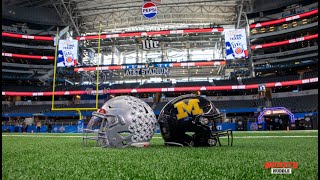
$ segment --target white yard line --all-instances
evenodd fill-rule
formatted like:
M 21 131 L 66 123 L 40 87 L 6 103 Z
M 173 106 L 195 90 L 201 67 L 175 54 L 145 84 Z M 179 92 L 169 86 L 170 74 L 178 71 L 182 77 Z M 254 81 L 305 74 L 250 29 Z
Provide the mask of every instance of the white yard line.
M 61 135 L 57 136 L 49 135 L 20 135 L 12 134 L 14 135 L 6 134 L 2 134 L 2 137 L 40 137 L 47 138 L 45 137 L 64 138 L 81 138 L 84 136 L 67 136 Z M 238 137 L 233 137 L 236 138 L 318 138 L 318 136 L 240 136 Z M 163 137 L 152 137 L 156 139 Z M 93 136 L 88 136 L 91 137 L 95 137 Z M 226 137 L 221 137 L 224 138 L 228 138 Z
M 55 136 L 51 135 L 16 135 L 2 134 L 2 137 L 56 137 L 60 138 L 58 137 L 69 138 L 74 138 L 72 137 L 77 138 L 82 137 L 84 136 L 69 136 L 59 135 Z M 91 137 L 90 135 L 89 137 Z M 93 135 L 92 137 L 94 137 Z

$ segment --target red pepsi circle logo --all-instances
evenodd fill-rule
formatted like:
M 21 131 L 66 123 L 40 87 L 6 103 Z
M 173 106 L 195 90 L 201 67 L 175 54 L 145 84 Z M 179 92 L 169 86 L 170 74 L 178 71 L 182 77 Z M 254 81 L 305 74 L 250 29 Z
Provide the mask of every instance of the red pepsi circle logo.
M 150 19 L 154 18 L 157 14 L 157 9 L 156 4 L 155 4 L 152 2 L 146 2 L 142 7 L 142 13 L 144 17 Z

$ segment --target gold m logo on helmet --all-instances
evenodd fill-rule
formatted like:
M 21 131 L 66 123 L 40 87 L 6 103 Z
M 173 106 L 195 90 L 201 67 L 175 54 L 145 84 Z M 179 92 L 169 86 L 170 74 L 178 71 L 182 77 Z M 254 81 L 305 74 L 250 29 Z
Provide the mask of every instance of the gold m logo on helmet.
M 188 116 L 188 114 L 198 115 L 203 113 L 203 110 L 200 108 L 199 103 L 199 99 L 189 99 L 187 105 L 185 102 L 181 101 L 175 104 L 174 105 L 175 108 L 177 108 L 178 114 L 176 115 L 178 120 L 179 120 Z

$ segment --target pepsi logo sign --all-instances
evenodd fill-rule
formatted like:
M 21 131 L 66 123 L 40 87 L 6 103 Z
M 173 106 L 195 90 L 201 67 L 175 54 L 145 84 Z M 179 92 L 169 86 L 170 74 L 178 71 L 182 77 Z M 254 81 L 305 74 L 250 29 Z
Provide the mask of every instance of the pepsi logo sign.
M 157 9 L 156 4 L 155 4 L 152 2 L 146 2 L 142 7 L 142 13 L 145 18 L 151 19 L 155 17 L 156 17 L 157 13 Z

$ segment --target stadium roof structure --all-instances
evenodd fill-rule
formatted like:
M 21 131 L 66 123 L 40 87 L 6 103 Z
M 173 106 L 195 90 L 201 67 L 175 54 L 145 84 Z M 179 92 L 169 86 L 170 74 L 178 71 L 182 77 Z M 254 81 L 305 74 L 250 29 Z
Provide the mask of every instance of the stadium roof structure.
M 98 27 L 100 22 L 104 25 L 106 31 L 119 30 L 127 30 L 131 31 L 138 30 L 158 30 L 172 28 L 183 28 L 207 25 L 210 23 L 220 25 L 228 25 L 235 24 L 238 8 L 241 2 L 236 0 L 217 1 L 207 0 L 165 0 L 153 1 L 158 3 L 157 7 L 159 13 L 155 18 L 151 19 L 144 18 L 141 12 L 141 8 L 144 2 L 140 0 L 111 1 L 113 0 L 103 1 L 86 1 L 76 0 L 77 5 L 76 9 L 79 13 L 78 17 L 82 17 L 82 23 L 80 23 L 79 29 L 87 31 L 91 31 Z
M 142 16 L 141 9 L 144 2 L 143 0 L 124 0 L 120 1 L 108 0 L 52 0 L 48 1 L 40 0 L 6 0 L 3 2 L 10 6 L 29 7 L 41 7 L 54 8 L 59 15 L 64 24 L 68 24 L 74 28 L 75 35 L 79 35 L 85 33 L 98 33 L 100 22 L 104 28 L 103 31 L 107 32 L 122 31 L 141 31 L 154 30 L 188 28 L 193 28 L 206 27 L 210 24 L 221 25 L 236 25 L 239 15 L 243 12 L 253 8 L 253 0 L 226 0 L 222 1 L 216 0 L 151 0 L 157 5 L 158 13 L 156 17 L 152 19 L 147 19 Z
M 42 8 L 49 8 L 55 12 L 61 21 L 60 27 L 68 26 L 73 33 L 73 37 L 80 37 L 93 35 L 97 35 L 101 26 L 101 34 L 118 34 L 132 32 L 144 32 L 189 29 L 223 28 L 226 29 L 247 26 L 247 21 L 242 15 L 252 10 L 254 0 L 226 0 L 222 1 L 216 0 L 150 0 L 157 5 L 158 15 L 150 20 L 142 16 L 142 7 L 146 0 L 124 0 L 120 1 L 108 0 L 22 0 L 5 0 L 2 2 L 8 6 L 19 7 Z M 165 57 L 165 52 L 163 49 L 170 51 L 173 57 L 188 53 L 188 57 L 182 60 L 194 60 L 189 55 L 194 48 L 198 52 L 209 50 L 213 54 L 212 59 L 202 59 L 205 60 L 223 59 L 224 39 L 223 32 L 218 31 L 202 33 L 176 33 L 156 36 L 152 36 L 164 43 L 164 47 L 153 52 L 157 58 L 164 62 L 170 61 L 170 57 Z M 118 38 L 106 38 L 102 39 L 100 48 L 102 55 L 108 55 L 112 54 L 114 45 L 119 52 L 131 58 L 136 57 L 138 37 L 120 37 Z M 217 75 L 221 72 L 221 67 L 199 67 L 195 69 L 191 68 L 189 72 L 193 76 L 198 76 L 202 74 L 212 74 Z M 79 45 L 82 50 L 97 52 L 98 46 L 98 39 L 81 40 Z M 176 68 L 172 73 L 179 75 L 183 75 L 186 70 L 182 68 Z M 144 63 L 147 52 L 135 63 Z M 117 64 L 128 63 L 129 62 L 121 62 Z M 111 64 L 118 63 L 111 61 Z
M 222 1 L 216 0 L 150 0 L 157 5 L 157 16 L 151 19 L 143 18 L 142 11 L 142 6 L 148 0 L 124 0 L 120 1 L 108 0 L 52 0 L 48 1 L 30 0 L 6 0 L 2 2 L 9 6 L 28 7 L 42 7 L 54 9 L 61 20 L 61 25 L 68 25 L 73 32 L 73 36 L 97 35 L 101 27 L 101 34 L 107 34 L 131 32 L 141 32 L 171 30 L 188 29 L 211 28 L 223 27 L 224 28 L 233 28 L 237 26 L 246 25 L 246 21 L 242 15 L 251 10 L 253 6 L 253 0 L 226 0 Z M 198 48 L 222 49 L 223 37 L 221 32 L 214 32 L 212 33 L 189 33 L 163 35 L 157 38 L 172 48 L 182 49 L 191 48 Z M 120 52 L 134 52 L 136 48 L 137 38 L 122 38 L 104 39 L 101 43 L 102 51 L 107 52 L 111 51 L 110 47 L 115 44 Z M 97 40 L 86 42 L 86 46 L 81 48 L 98 48 Z

